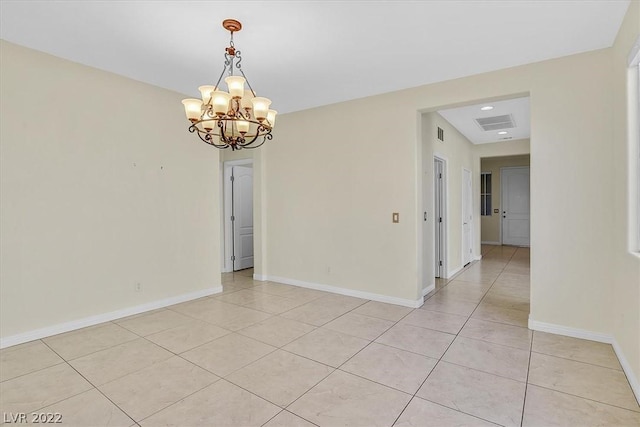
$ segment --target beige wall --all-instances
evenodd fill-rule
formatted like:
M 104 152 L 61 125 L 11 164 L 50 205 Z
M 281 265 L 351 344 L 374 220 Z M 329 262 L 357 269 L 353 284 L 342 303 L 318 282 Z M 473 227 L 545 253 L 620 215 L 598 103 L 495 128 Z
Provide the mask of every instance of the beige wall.
M 637 222 L 640 215 L 636 203 L 639 192 L 637 176 L 640 171 L 640 165 L 634 161 L 638 159 L 640 138 L 637 125 L 640 112 L 635 104 L 627 105 L 627 92 L 638 91 L 637 75 L 630 75 L 627 66 L 627 58 L 634 43 L 640 35 L 640 2 L 632 1 L 613 48 L 613 138 L 606 139 L 608 159 L 612 163 L 613 174 L 610 188 L 613 189 L 613 199 L 608 209 L 611 218 L 601 226 L 613 236 L 611 250 L 613 262 L 607 269 L 609 273 L 609 280 L 602 283 L 612 294 L 612 332 L 635 375 L 629 377 L 631 381 L 635 379 L 636 395 L 639 399 L 640 385 L 640 257 L 629 252 L 630 246 L 637 251 Z M 634 129 L 629 129 L 634 121 L 636 125 Z M 629 86 L 626 85 L 629 76 Z
M 611 227 L 624 227 L 611 223 L 614 169 L 611 141 L 613 96 L 612 49 L 606 49 L 582 54 L 283 115 L 279 120 L 277 143 L 266 146 L 266 190 L 269 203 L 267 223 L 267 270 L 270 275 L 415 300 L 422 287 L 422 162 L 420 147 L 422 136 L 421 111 L 434 111 L 441 107 L 531 94 L 531 237 L 532 320 L 606 334 L 612 332 L 612 296 L 609 287 L 611 273 L 613 241 Z M 391 212 L 400 212 L 401 224 L 391 224 Z M 558 220 L 557 212 L 577 212 L 564 220 Z M 602 195 L 601 203 L 593 204 L 593 193 Z M 475 229 L 479 233 L 479 217 Z
M 481 216 L 481 242 L 494 243 L 500 244 L 501 240 L 500 230 L 501 218 L 500 212 L 494 213 L 495 208 L 500 210 L 501 196 L 501 168 L 511 167 L 526 166 L 530 165 L 529 155 L 521 155 L 519 156 L 510 156 L 482 158 L 480 168 L 481 172 L 487 172 L 491 173 L 491 198 L 492 200 L 491 215 Z
M 418 230 L 422 228 L 421 163 L 418 148 L 422 130 L 418 112 L 487 99 L 531 94 L 532 133 L 535 137 L 531 144 L 532 184 L 532 241 L 533 319 L 598 331 L 608 331 L 609 305 L 600 303 L 609 298 L 600 284 L 608 275 L 596 265 L 610 261 L 607 232 L 588 234 L 582 231 L 594 222 L 605 221 L 608 216 L 605 206 L 583 211 L 578 220 L 566 225 L 557 221 L 556 211 L 591 205 L 594 190 L 606 194 L 613 167 L 608 167 L 596 178 L 592 172 L 596 168 L 602 169 L 603 147 L 601 143 L 611 131 L 610 49 L 583 54 L 284 115 L 279 122 L 278 142 L 267 146 L 267 198 L 269 202 L 267 234 L 269 274 L 412 299 L 422 287 L 419 271 L 422 237 Z M 572 166 L 572 176 L 567 176 L 566 159 L 573 157 L 575 151 L 583 152 L 581 161 Z M 535 172 L 536 160 L 549 166 L 542 175 Z M 391 214 L 400 211 L 401 224 L 391 224 Z M 566 304 L 578 295 L 581 302 L 566 311 Z M 558 243 L 557 236 L 568 234 L 567 241 Z M 474 241 L 479 243 L 479 217 Z M 371 123 L 390 123 L 386 126 L 371 126 Z
M 37 329 L 220 286 L 219 235 L 218 152 L 189 134 L 180 102 L 182 95 L 1 41 L 1 202 L 0 335 L 5 338 Z M 135 283 L 141 283 L 142 292 L 134 292 Z

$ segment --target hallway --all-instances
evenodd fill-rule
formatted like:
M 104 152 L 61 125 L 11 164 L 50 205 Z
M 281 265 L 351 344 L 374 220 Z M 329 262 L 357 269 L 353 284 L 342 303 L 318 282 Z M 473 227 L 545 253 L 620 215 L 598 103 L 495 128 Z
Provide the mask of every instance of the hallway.
M 285 426 L 342 425 L 395 426 L 501 425 L 506 426 L 640 425 L 640 409 L 610 345 L 530 331 L 526 328 L 529 309 L 529 249 L 483 246 L 483 260 L 472 264 L 430 296 L 419 310 L 269 282 L 252 281 L 252 270 L 223 274 L 224 293 L 0 350 L 0 410 L 6 413 L 59 412 L 65 425 L 159 426 L 164 425 Z

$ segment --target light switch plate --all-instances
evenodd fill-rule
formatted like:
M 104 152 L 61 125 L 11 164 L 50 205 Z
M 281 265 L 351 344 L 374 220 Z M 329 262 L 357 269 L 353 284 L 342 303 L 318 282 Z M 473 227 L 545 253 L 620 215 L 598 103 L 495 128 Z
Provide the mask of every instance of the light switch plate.
M 399 213 L 395 212 L 393 213 L 392 214 L 392 222 L 395 223 L 399 223 Z

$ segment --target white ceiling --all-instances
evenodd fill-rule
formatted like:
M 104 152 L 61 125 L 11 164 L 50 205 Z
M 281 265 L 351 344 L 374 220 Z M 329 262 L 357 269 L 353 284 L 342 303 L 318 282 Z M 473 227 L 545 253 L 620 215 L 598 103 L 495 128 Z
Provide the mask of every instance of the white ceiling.
M 228 33 L 220 26 L 224 18 L 237 18 L 245 26 L 234 38 L 243 55 L 243 68 L 257 93 L 273 99 L 273 107 L 283 113 L 514 66 L 611 46 L 630 2 L 626 0 L 554 1 L 518 0 L 412 1 L 91 1 L 22 1 L 0 0 L 0 38 L 74 61 L 197 97 L 199 85 L 215 82 L 222 69 L 223 51 L 228 42 Z
M 529 97 L 525 97 L 493 102 L 487 102 L 480 104 L 456 108 L 441 110 L 437 112 L 474 144 L 480 144 L 498 142 L 506 140 L 513 140 L 530 138 L 530 112 Z M 510 114 L 516 127 L 486 131 L 477 123 L 475 119 L 492 117 Z M 485 112 L 480 109 L 485 106 L 491 106 L 494 108 Z M 505 130 L 507 134 L 501 135 L 497 133 Z

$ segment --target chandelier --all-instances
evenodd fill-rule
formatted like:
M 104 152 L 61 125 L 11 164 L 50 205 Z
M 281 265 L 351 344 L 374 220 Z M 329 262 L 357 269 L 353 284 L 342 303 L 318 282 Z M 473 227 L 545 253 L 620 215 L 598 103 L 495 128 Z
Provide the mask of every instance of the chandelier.
M 273 137 L 271 133 L 275 123 L 276 111 L 269 108 L 271 103 L 269 99 L 262 97 L 258 97 L 248 81 L 241 67 L 241 52 L 235 48 L 233 38 L 234 32 L 240 31 L 242 26 L 239 21 L 231 19 L 225 19 L 222 24 L 224 28 L 230 32 L 230 45 L 225 50 L 225 56 L 224 67 L 215 85 L 204 85 L 199 87 L 202 99 L 186 99 L 182 100 L 187 118 L 191 123 L 188 129 L 190 133 L 196 133 L 202 141 L 217 148 L 237 150 L 243 148 L 257 148 Z M 226 73 L 225 82 L 229 91 L 225 91 L 220 88 L 220 82 Z M 238 71 L 240 75 L 234 75 L 234 66 Z M 245 90 L 245 83 L 249 88 Z

